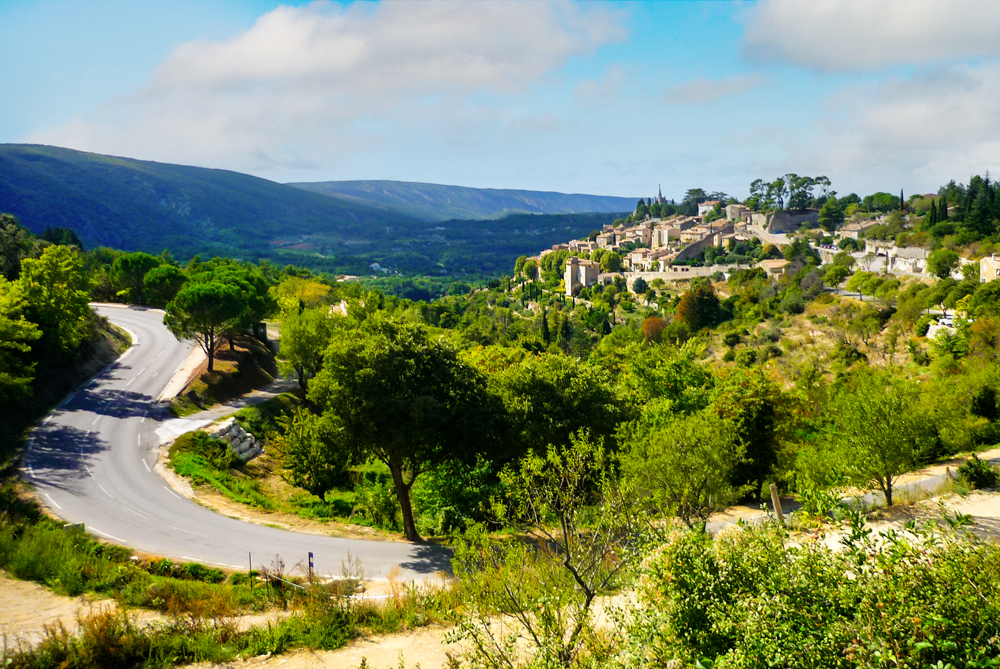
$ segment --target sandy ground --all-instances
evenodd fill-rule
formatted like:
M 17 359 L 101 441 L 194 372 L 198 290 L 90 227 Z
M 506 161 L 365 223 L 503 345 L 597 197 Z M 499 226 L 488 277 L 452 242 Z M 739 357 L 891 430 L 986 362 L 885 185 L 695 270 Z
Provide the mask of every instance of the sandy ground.
M 0 575 L 0 633 L 4 638 L 8 646 L 15 644 L 20 640 L 30 644 L 39 641 L 44 635 L 45 626 L 56 626 L 61 623 L 71 630 L 76 630 L 78 613 L 98 612 L 116 608 L 115 602 L 107 599 L 99 600 L 85 596 L 72 598 L 54 594 L 44 587 L 34 583 L 16 580 Z

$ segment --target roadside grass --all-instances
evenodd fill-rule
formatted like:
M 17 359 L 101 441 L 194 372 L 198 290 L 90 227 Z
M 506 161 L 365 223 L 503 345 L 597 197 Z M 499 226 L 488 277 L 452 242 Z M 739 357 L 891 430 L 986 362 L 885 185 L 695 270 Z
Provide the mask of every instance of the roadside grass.
M 176 473 L 189 479 L 193 485 L 213 490 L 231 501 L 263 511 L 292 514 L 304 519 L 322 522 L 334 522 L 398 532 L 399 522 L 394 494 L 388 482 L 389 474 L 387 467 L 377 461 L 352 467 L 341 488 L 328 491 L 323 498 L 291 484 L 282 477 L 279 457 L 267 453 L 246 464 L 236 458 L 222 441 L 211 437 L 201 430 L 181 435 L 171 446 L 169 451 L 170 465 Z M 235 415 L 242 426 L 259 438 L 270 439 L 277 431 L 277 418 L 301 402 L 294 393 L 285 393 L 264 403 L 241 410 Z
M 89 669 L 112 667 L 164 667 L 197 662 L 223 662 L 268 654 L 276 655 L 297 648 L 333 650 L 364 634 L 387 634 L 450 620 L 452 611 L 458 606 L 458 594 L 454 588 L 393 587 L 390 597 L 380 602 L 350 597 L 353 589 L 344 590 L 338 582 L 328 584 L 313 583 L 299 599 L 300 608 L 286 618 L 262 626 L 240 629 L 236 620 L 221 608 L 205 607 L 198 612 L 173 613 L 167 623 L 138 623 L 123 611 L 105 611 L 80 618 L 80 629 L 72 634 L 62 625 L 48 629 L 45 638 L 34 647 L 24 646 L 6 647 L 0 654 L 0 665 L 14 669 L 44 669 L 70 667 Z
M 232 351 L 224 342 L 217 352 L 213 372 L 203 369 L 198 375 L 171 403 L 171 411 L 177 416 L 182 417 L 239 397 L 253 390 L 267 386 L 274 380 L 278 373 L 274 355 L 266 344 L 251 337 L 241 336 L 235 339 L 236 348 Z
M 39 583 L 60 594 L 75 596 L 88 592 L 116 598 L 123 604 L 167 612 L 197 610 L 207 600 L 229 611 L 259 611 L 280 606 L 284 600 L 239 573 L 227 576 L 223 571 L 196 563 L 176 564 L 168 560 L 142 560 L 128 548 L 99 542 L 79 530 L 69 529 L 42 514 L 36 505 L 20 496 L 14 484 L 9 482 L 0 487 L 0 567 L 12 577 Z

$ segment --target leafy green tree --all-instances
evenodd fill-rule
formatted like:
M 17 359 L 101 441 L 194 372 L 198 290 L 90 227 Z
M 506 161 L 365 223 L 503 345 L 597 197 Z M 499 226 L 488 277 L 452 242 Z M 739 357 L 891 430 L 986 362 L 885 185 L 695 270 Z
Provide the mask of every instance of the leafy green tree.
M 350 459 L 350 453 L 346 445 L 342 426 L 337 418 L 328 414 L 316 415 L 302 408 L 297 408 L 292 414 L 279 417 L 280 434 L 276 445 L 283 467 L 283 476 L 290 483 L 321 497 L 339 483 L 343 482 Z
M 253 325 L 263 320 L 277 310 L 277 303 L 270 290 L 270 285 L 260 272 L 250 267 L 234 264 L 225 264 L 206 272 L 199 273 L 191 278 L 191 283 L 208 283 L 213 282 L 227 285 L 239 292 L 239 303 L 241 307 L 239 314 L 227 322 L 227 328 L 220 334 L 228 340 L 231 350 L 234 345 L 234 337 L 249 330 Z
M 518 457 L 528 450 L 540 451 L 550 444 L 567 446 L 571 434 L 585 428 L 596 439 L 613 439 L 618 423 L 628 415 L 629 407 L 616 391 L 610 374 L 596 365 L 564 355 L 544 354 L 537 356 L 530 356 L 489 377 L 490 390 L 502 401 L 512 428 L 511 438 L 505 451 L 494 455 L 493 459 L 501 462 Z
M 31 343 L 41 337 L 41 333 L 36 325 L 26 320 L 22 314 L 23 301 L 6 279 L 0 276 L 0 406 L 13 407 L 15 402 L 20 401 L 31 394 L 31 384 L 34 374 L 34 363 L 27 360 L 31 349 Z
M 846 267 L 842 265 L 832 264 L 827 270 L 824 276 L 824 282 L 834 287 L 837 287 L 846 280 L 850 274 L 850 270 Z
M 187 275 L 176 265 L 165 264 L 153 268 L 147 272 L 143 280 L 144 292 L 150 303 L 157 306 L 164 306 L 174 298 L 187 280 Z
M 324 306 L 287 314 L 281 324 L 280 341 L 280 364 L 284 373 L 293 372 L 297 375 L 299 385 L 303 390 L 307 390 L 307 380 L 315 375 L 321 368 L 326 347 L 332 335 L 338 318 L 330 313 L 330 308 Z
M 605 272 L 619 272 L 622 268 L 622 260 L 620 255 L 613 251 L 606 250 L 600 259 L 601 269 Z
M 118 289 L 120 294 L 128 300 L 140 304 L 145 303 L 145 287 L 144 280 L 147 273 L 151 270 L 159 266 L 161 262 L 159 258 L 143 252 L 124 253 L 114 260 L 110 270 L 110 275 L 114 284 Z
M 216 282 L 189 282 L 166 307 L 164 323 L 177 337 L 184 339 L 194 339 L 201 347 L 208 359 L 208 372 L 214 371 L 214 362 L 219 339 L 233 328 L 233 323 L 238 321 L 243 312 L 242 296 L 240 291 L 232 285 Z
M 677 413 L 670 402 L 659 400 L 646 407 L 640 420 L 625 427 L 619 439 L 624 445 L 622 465 L 631 489 L 652 518 L 664 514 L 679 518 L 690 528 L 699 525 L 703 530 L 710 514 L 719 509 L 724 508 L 736 498 L 736 490 L 731 483 L 734 467 L 741 460 L 745 446 L 736 436 L 736 425 L 707 410 L 685 416 Z
M 831 196 L 823 205 L 820 210 L 818 220 L 819 225 L 828 232 L 832 233 L 844 223 L 844 214 L 836 198 Z
M 864 367 L 859 369 L 836 397 L 828 413 L 830 424 L 824 435 L 834 448 L 842 453 L 855 483 L 881 490 L 888 506 L 893 506 L 894 485 L 899 476 L 915 468 L 919 460 L 919 455 L 933 435 L 932 427 L 918 409 L 919 389 L 915 384 L 901 379 L 889 370 Z
M 786 412 L 786 402 L 782 391 L 769 376 L 765 367 L 733 367 L 719 382 L 712 403 L 713 410 L 722 418 L 732 422 L 736 436 L 745 444 L 744 456 L 735 466 L 732 473 L 732 483 L 736 486 L 749 486 L 749 492 L 759 501 L 764 483 L 769 479 L 778 460 L 778 450 L 781 432 Z
M 846 290 L 852 292 L 858 292 L 860 299 L 863 299 L 865 284 L 874 276 L 869 272 L 859 271 L 852 275 L 845 287 Z
M 954 270 L 958 265 L 960 261 L 960 257 L 958 253 L 950 249 L 944 248 L 935 251 L 930 254 L 927 259 L 927 268 L 932 274 L 940 279 L 944 279 L 949 278 Z
M 54 245 L 45 248 L 39 258 L 26 258 L 22 260 L 20 276 L 13 284 L 13 290 L 22 299 L 25 318 L 39 326 L 43 334 L 41 340 L 49 353 L 68 352 L 75 349 L 86 340 L 89 334 L 89 320 L 92 313 L 89 306 L 89 283 L 83 269 L 80 253 L 75 247 Z
M 406 539 L 419 541 L 410 498 L 410 490 L 422 471 L 446 460 L 471 460 L 488 448 L 500 429 L 501 409 L 486 391 L 486 380 L 477 370 L 459 360 L 454 351 L 439 340 L 430 341 L 424 328 L 415 324 L 396 322 L 378 314 L 363 321 L 357 330 L 337 329 L 326 352 L 323 367 L 310 385 L 309 399 L 326 414 L 338 418 L 342 426 L 345 446 L 360 461 L 373 457 L 388 466 L 401 510 Z

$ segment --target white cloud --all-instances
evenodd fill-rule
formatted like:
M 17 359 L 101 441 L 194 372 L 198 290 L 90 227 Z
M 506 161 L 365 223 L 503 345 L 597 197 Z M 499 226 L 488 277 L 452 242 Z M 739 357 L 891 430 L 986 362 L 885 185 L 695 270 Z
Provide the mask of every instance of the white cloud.
M 898 65 L 931 63 L 947 60 L 994 57 L 1000 54 L 1000 3 L 995 0 L 807 0 L 764 0 L 748 10 L 743 52 L 753 60 L 786 63 L 823 72 L 856 72 Z
M 561 0 L 523 2 L 494 0 L 475 2 L 384 0 L 380 3 L 355 3 L 348 6 L 322 1 L 300 8 L 283 6 L 260 17 L 252 28 L 225 41 L 184 43 L 155 70 L 147 86 L 127 98 L 108 101 L 99 110 L 58 128 L 35 134 L 31 140 L 81 149 L 262 172 L 271 169 L 302 169 L 409 132 L 424 133 L 429 125 L 446 125 L 450 110 L 459 110 L 477 95 L 516 96 L 553 77 L 570 58 L 595 51 L 600 45 L 625 38 L 620 13 L 604 4 L 582 4 Z M 531 112 L 525 123 L 547 128 L 543 113 Z
M 764 85 L 764 78 L 759 75 L 740 75 L 718 80 L 703 78 L 693 79 L 668 89 L 663 96 L 665 100 L 678 104 L 709 104 L 730 97 L 739 95 Z
M 574 101 L 578 104 L 591 106 L 608 104 L 614 101 L 620 94 L 626 79 L 625 69 L 619 65 L 611 65 L 600 78 L 583 80 L 573 90 Z
M 1000 116 L 1000 63 L 976 66 L 962 64 L 935 68 L 908 79 L 895 78 L 843 92 L 830 102 L 828 118 L 817 123 L 811 143 L 801 142 L 799 149 L 789 152 L 791 161 L 851 182 L 853 188 L 900 187 L 884 181 L 888 178 L 912 190 L 932 190 L 951 179 L 967 180 L 970 175 L 1000 170 L 1000 126 L 995 122 Z

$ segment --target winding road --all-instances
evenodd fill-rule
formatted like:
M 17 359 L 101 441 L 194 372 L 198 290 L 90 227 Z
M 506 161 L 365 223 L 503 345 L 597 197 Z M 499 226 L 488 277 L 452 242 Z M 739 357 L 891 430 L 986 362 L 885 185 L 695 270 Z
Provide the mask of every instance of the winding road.
M 405 579 L 420 579 L 450 568 L 450 551 L 434 546 L 325 537 L 282 530 L 227 518 L 178 495 L 154 469 L 160 444 L 156 431 L 168 417 L 156 400 L 192 348 L 190 344 L 178 341 L 162 324 L 162 310 L 98 306 L 96 311 L 133 335 L 133 347 L 51 412 L 32 432 L 24 459 L 24 476 L 34 487 L 40 500 L 55 514 L 70 523 L 84 523 L 87 531 L 106 540 L 160 556 L 246 570 L 251 554 L 254 567 L 266 566 L 279 556 L 290 573 L 296 565 L 304 564 L 312 551 L 317 574 L 338 576 L 349 555 L 360 562 L 368 578 L 384 578 L 397 566 Z

